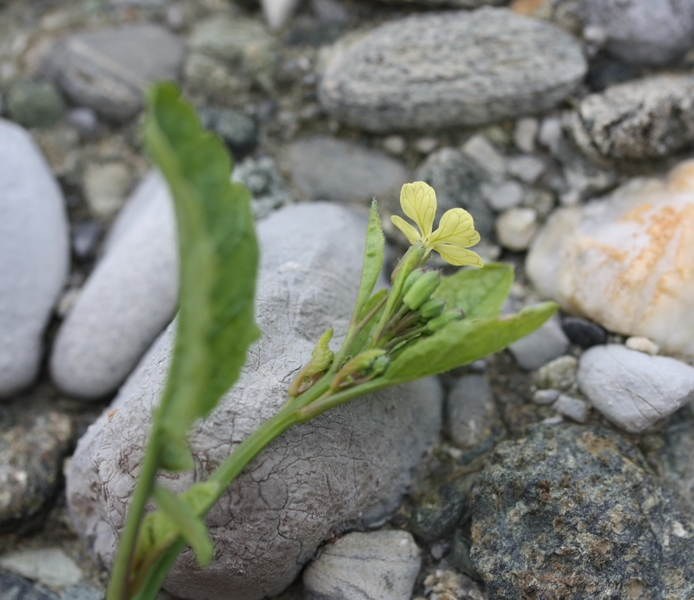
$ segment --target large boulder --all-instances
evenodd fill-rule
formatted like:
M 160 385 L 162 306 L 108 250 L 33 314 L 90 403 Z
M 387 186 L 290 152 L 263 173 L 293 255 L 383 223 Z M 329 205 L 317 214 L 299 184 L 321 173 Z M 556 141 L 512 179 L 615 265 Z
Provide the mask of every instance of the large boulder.
M 216 557 L 209 569 L 200 570 L 190 549 L 181 555 L 166 583 L 165 588 L 186 599 L 255 600 L 278 592 L 290 583 L 323 540 L 349 527 L 380 524 L 395 508 L 410 479 L 409 472 L 435 438 L 441 425 L 441 391 L 436 381 L 426 380 L 353 401 L 306 424 L 292 428 L 265 449 L 233 484 L 207 517 Z M 234 448 L 285 402 L 288 385 L 325 329 L 334 324 L 338 336 L 344 334 L 357 289 L 364 245 L 365 220 L 343 207 L 321 203 L 295 205 L 276 212 L 258 226 L 262 260 L 257 290 L 257 320 L 264 335 L 251 349 L 240 380 L 210 416 L 195 426 L 189 438 L 196 465 L 193 472 L 161 479 L 171 490 L 180 491 L 205 478 Z M 171 326 L 153 347 L 119 393 L 110 410 L 92 425 L 77 447 L 67 481 L 67 496 L 75 527 L 100 565 L 110 566 L 151 421 L 150 416 L 164 384 L 174 336 Z

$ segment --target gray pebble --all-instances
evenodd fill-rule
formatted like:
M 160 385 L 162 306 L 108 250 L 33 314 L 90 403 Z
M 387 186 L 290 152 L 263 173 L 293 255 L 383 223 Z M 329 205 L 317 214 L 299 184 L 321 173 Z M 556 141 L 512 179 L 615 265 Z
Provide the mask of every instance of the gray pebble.
M 95 588 L 89 584 L 83 583 L 78 583 L 65 589 L 61 595 L 60 600 L 104 600 L 104 592 Z
M 410 534 L 404 531 L 378 531 L 369 533 L 349 533 L 331 544 L 324 546 L 320 555 L 307 567 L 303 577 L 306 600 L 344 600 L 348 599 L 371 600 L 410 600 L 421 563 L 421 553 Z
M 0 568 L 31 579 L 51 588 L 63 588 L 75 584 L 81 580 L 83 575 L 81 570 L 74 561 L 60 547 L 38 547 L 11 551 L 0 555 Z
M 563 391 L 569 391 L 575 386 L 578 366 L 578 360 L 572 356 L 561 356 L 540 367 L 534 375 L 534 383 L 540 388 L 551 389 L 555 389 Z
M 67 122 L 76 129 L 77 129 L 82 137 L 87 140 L 91 140 L 96 137 L 98 126 L 98 117 L 94 109 L 87 107 L 78 107 L 69 111 L 67 117 Z
M 319 87 L 319 98 L 326 111 L 340 122 L 373 132 L 440 129 L 458 125 L 479 125 L 549 109 L 573 91 L 586 72 L 586 64 L 579 43 L 563 31 L 543 21 L 524 18 L 504 9 L 483 8 L 470 12 L 464 11 L 434 14 L 419 14 L 377 27 L 345 49 L 337 52 L 330 62 Z
M 482 185 L 482 192 L 489 205 L 496 211 L 502 211 L 517 207 L 522 203 L 525 193 L 525 191 L 522 185 L 515 181 L 504 181 L 499 183 L 486 183 Z
M 455 445 L 465 450 L 476 446 L 492 435 L 494 427 L 500 424 L 496 411 L 492 391 L 485 377 L 480 375 L 468 375 L 460 378 L 449 394 L 446 405 L 445 425 L 448 434 Z
M 561 394 L 552 407 L 556 412 L 579 423 L 584 423 L 587 421 L 589 408 L 586 402 L 580 399 L 565 394 Z
M 249 117 L 236 111 L 224 109 L 205 108 L 198 111 L 203 126 L 212 130 L 221 137 L 233 152 L 242 154 L 250 150 L 256 145 L 258 133 L 256 123 Z
M 66 109 L 64 100 L 52 82 L 43 80 L 36 81 L 30 80 L 20 80 L 11 84 L 7 93 L 7 112 L 9 117 L 16 122 L 26 127 L 49 127 L 62 119 Z
M 97 220 L 92 220 L 77 224 L 73 227 L 72 238 L 72 249 L 75 257 L 81 260 L 85 260 L 90 258 L 95 254 L 97 245 L 103 231 L 101 224 Z
M 511 345 L 509 349 L 519 366 L 526 370 L 533 370 L 562 355 L 568 350 L 569 343 L 560 326 L 559 318 L 555 315 L 537 330 Z
M 18 576 L 0 572 L 0 596 L 7 600 L 58 600 L 57 596 L 51 592 L 34 585 L 28 581 Z
M 292 196 L 273 160 L 267 156 L 257 159 L 248 157 L 235 166 L 232 175 L 232 180 L 243 183 L 252 194 L 251 207 L 254 219 L 259 220 L 266 218 L 273 211 L 291 202 Z
M 560 390 L 550 389 L 542 389 L 534 391 L 532 399 L 534 403 L 540 405 L 546 405 L 554 403 L 558 399 L 561 394 Z
M 418 539 L 425 543 L 431 543 L 450 533 L 456 526 L 469 507 L 469 481 L 462 478 L 457 478 L 431 490 L 417 502 L 408 527 Z

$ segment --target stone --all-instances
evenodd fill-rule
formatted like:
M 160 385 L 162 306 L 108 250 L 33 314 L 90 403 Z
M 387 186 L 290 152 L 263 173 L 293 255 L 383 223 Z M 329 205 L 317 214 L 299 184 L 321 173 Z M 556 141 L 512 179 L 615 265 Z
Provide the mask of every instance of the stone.
M 513 138 L 515 146 L 522 152 L 527 153 L 532 153 L 535 148 L 535 142 L 539 132 L 540 125 L 537 119 L 526 117 L 527 118 L 522 118 L 517 121 L 514 129 Z
M 254 219 L 258 220 L 266 218 L 271 212 L 292 201 L 292 194 L 288 189 L 274 161 L 269 157 L 264 157 L 256 159 L 248 157 L 235 166 L 232 175 L 232 180 L 243 183 L 252 194 L 251 207 Z
M 409 533 L 404 531 L 378 531 L 366 533 L 354 532 L 324 546 L 319 556 L 310 563 L 303 576 L 306 600 L 342 600 L 347 598 L 369 600 L 410 600 L 421 563 L 421 552 Z
M 673 358 L 648 355 L 617 344 L 596 346 L 588 350 L 581 356 L 577 376 L 579 387 L 594 407 L 610 421 L 619 427 L 631 433 L 641 433 L 694 399 L 694 368 Z
M 580 3 L 579 16 L 585 26 L 598 26 L 605 31 L 605 42 L 604 47 L 608 53 L 628 63 L 651 65 L 663 65 L 673 62 L 691 48 L 694 37 L 694 5 L 687 1 L 655 2 L 648 0 L 588 0 Z
M 319 99 L 326 111 L 341 123 L 376 133 L 388 133 L 400 130 L 438 130 L 453 126 L 476 126 L 504 119 L 538 113 L 553 107 L 571 94 L 586 73 L 586 63 L 579 43 L 569 35 L 547 22 L 521 17 L 507 10 L 486 7 L 471 12 L 463 11 L 434 14 L 417 14 L 376 27 L 354 42 L 336 51 L 330 60 L 319 87 Z
M 83 583 L 77 583 L 66 588 L 62 594 L 59 600 L 104 600 L 104 592 L 90 585 Z
M 62 465 L 73 441 L 73 429 L 70 419 L 65 415 L 55 412 L 48 412 L 29 417 L 0 430 L 0 532 L 20 530 L 31 526 L 54 497 L 62 484 Z
M 555 411 L 563 416 L 567 417 L 578 423 L 585 423 L 588 418 L 588 406 L 586 402 L 582 400 L 566 394 L 561 394 L 552 406 Z
M 289 146 L 287 160 L 292 180 L 299 192 L 301 198 L 308 200 L 332 200 L 342 202 L 370 202 L 373 196 L 380 200 L 398 200 L 402 185 L 410 180 L 410 176 L 403 163 L 376 150 L 369 149 L 357 143 L 339 140 L 324 136 L 314 136 L 296 141 Z
M 87 107 L 78 107 L 69 111 L 67 115 L 67 122 L 78 131 L 84 140 L 91 140 L 95 138 L 97 133 L 99 124 L 98 117 L 94 109 Z
M 409 473 L 435 439 L 441 427 L 441 390 L 437 380 L 427 379 L 350 402 L 311 421 L 288 430 L 249 465 L 207 516 L 216 558 L 209 568 L 201 571 L 192 552 L 184 551 L 165 584 L 165 589 L 190 599 L 253 600 L 278 593 L 294 579 L 321 542 L 349 528 L 383 524 L 397 505 L 411 478 Z M 334 324 L 337 337 L 345 333 L 361 270 L 366 220 L 343 207 L 324 203 L 292 205 L 272 214 L 257 226 L 262 259 L 256 295 L 257 321 L 264 335 L 254 346 L 237 385 L 224 397 L 216 410 L 193 428 L 189 438 L 196 466 L 194 471 L 166 477 L 166 485 L 176 492 L 187 488 L 195 477 L 204 478 L 244 439 L 285 402 L 287 387 L 297 369 L 308 360 L 314 344 L 329 326 Z M 99 565 L 110 565 L 148 430 L 152 408 L 162 390 L 173 341 L 173 328 L 169 326 L 121 390 L 107 413 L 102 415 L 79 442 L 67 476 L 67 499 L 74 525 Z
M 420 541 L 426 544 L 430 544 L 453 531 L 463 515 L 469 510 L 469 504 L 470 480 L 466 478 L 457 478 L 429 490 L 422 498 L 417 501 L 410 520 L 409 529 Z
M 465 155 L 473 160 L 495 178 L 499 178 L 505 175 L 507 166 L 505 158 L 490 141 L 489 139 L 482 134 L 476 134 L 469 138 L 462 147 L 461 150 Z
M 648 338 L 637 336 L 633 336 L 626 339 L 624 346 L 630 349 L 642 352 L 647 354 L 654 355 L 658 354 L 660 349 L 658 345 Z
M 14 121 L 25 127 L 48 127 L 61 120 L 65 112 L 65 102 L 52 82 L 47 81 L 19 80 L 12 84 L 7 93 L 6 99 L 8 116 Z
M 688 148 L 694 143 L 694 77 L 686 75 L 662 74 L 611 86 L 603 92 L 585 97 L 568 119 L 568 127 L 577 144 L 586 155 L 598 159 L 644 160 L 663 157 Z
M 651 469 L 639 451 L 615 432 L 589 426 L 560 424 L 553 426 L 533 426 L 525 439 L 498 444 L 472 494 L 472 541 L 471 556 L 484 582 L 489 597 L 498 600 L 516 600 L 523 598 L 687 598 L 694 594 L 694 572 L 690 558 L 694 543 L 694 517 L 678 506 L 672 496 L 651 474 Z
M 556 117 L 547 117 L 542 120 L 538 136 L 538 140 L 542 145 L 550 150 L 552 154 L 556 154 L 561 144 L 563 137 L 563 130 L 561 120 Z
M 77 224 L 73 227 L 72 242 L 72 250 L 76 258 L 82 260 L 90 259 L 94 256 L 98 242 L 103 232 L 103 228 L 99 222 L 95 220 L 91 220 Z
M 58 600 L 56 595 L 42 588 L 33 585 L 24 579 L 15 575 L 0 573 L 0 595 L 9 600 Z
M 569 339 L 571 343 L 579 346 L 584 349 L 597 345 L 605 344 L 607 340 L 607 333 L 603 328 L 585 319 L 578 317 L 564 317 L 561 323 L 562 329 Z
M 657 460 L 659 468 L 658 472 L 662 474 L 664 480 L 672 489 L 676 491 L 689 508 L 694 511 L 694 462 L 690 459 L 694 452 L 694 429 L 691 425 L 694 417 L 691 404 L 672 415 L 668 421 L 668 426 L 663 432 L 664 445 L 657 454 Z
M 263 14 L 267 22 L 268 26 L 271 30 L 278 30 L 285 26 L 299 5 L 299 0 L 261 0 L 261 6 L 263 10 Z
M 524 155 L 508 159 L 507 162 L 507 169 L 508 173 L 526 183 L 532 184 L 536 182 L 545 171 L 546 165 L 542 159 L 531 155 Z
M 199 110 L 199 116 L 204 127 L 212 130 L 220 137 L 235 154 L 244 154 L 255 146 L 257 142 L 258 131 L 255 122 L 249 117 L 236 111 L 224 109 L 207 108 Z
M 0 261 L 0 397 L 7 397 L 32 383 L 38 371 L 42 354 L 43 332 L 68 274 L 69 252 L 68 223 L 62 194 L 43 157 L 27 132 L 13 123 L 0 119 L 0 248 L 0 255 L 7 258 Z
M 93 216 L 103 219 L 107 219 L 114 216 L 123 206 L 131 186 L 131 174 L 129 168 L 122 162 L 116 160 L 103 163 L 91 162 L 86 165 L 84 176 L 84 192 L 87 203 Z
M 54 176 L 71 185 L 78 186 L 82 184 L 81 178 L 82 154 L 80 146 L 80 135 L 78 130 L 66 124 L 59 124 L 49 129 L 34 129 L 32 133 L 35 141 L 40 148 Z
M 498 183 L 486 183 L 482 185 L 482 192 L 486 200 L 493 210 L 498 211 L 502 211 L 517 207 L 523 200 L 525 193 L 524 188 L 517 181 L 508 180 Z
M 383 141 L 383 148 L 391 154 L 395 155 L 399 155 L 403 154 L 406 148 L 406 143 L 405 139 L 401 136 L 397 135 L 392 135 L 386 137 Z
M 496 235 L 499 242 L 502 246 L 510 250 L 517 251 L 522 251 L 527 250 L 538 229 L 537 213 L 533 208 L 517 207 L 511 208 L 502 213 L 496 220 Z
M 561 356 L 568 350 L 569 342 L 562 330 L 557 316 L 555 315 L 543 324 L 540 328 L 509 346 L 510 351 L 520 367 L 526 370 L 533 370 L 538 368 L 552 360 Z
M 0 567 L 15 574 L 34 580 L 49 587 L 65 587 L 79 582 L 82 578 L 82 572 L 72 559 L 61 549 L 55 547 L 42 548 L 12 551 L 0 555 Z
M 99 399 L 115 391 L 127 376 L 155 338 L 172 319 L 176 304 L 178 280 L 178 265 L 173 208 L 168 189 L 163 180 L 151 175 L 134 191 L 125 208 L 104 245 L 104 254 L 85 284 L 76 302 L 59 329 L 50 357 L 50 370 L 53 381 L 65 394 L 84 399 Z
M 436 218 L 440 219 L 443 213 L 451 208 L 462 207 L 469 211 L 474 220 L 475 227 L 482 237 L 488 239 L 494 235 L 494 213 L 490 208 L 483 194 L 483 184 L 490 179 L 488 173 L 474 161 L 455 148 L 447 147 L 442 148 L 431 154 L 417 170 L 415 176 L 417 180 L 425 181 L 435 189 L 438 203 Z
M 578 364 L 578 360 L 572 356 L 561 356 L 540 367 L 534 375 L 533 379 L 535 384 L 538 388 L 549 389 L 555 389 L 563 391 L 568 391 L 575 387 Z
M 454 599 L 471 600 L 487 600 L 487 595 L 481 590 L 479 585 L 469 577 L 453 570 L 437 569 L 435 572 L 425 578 L 424 582 L 425 590 L 430 591 L 429 600 L 450 600 Z M 475 578 L 479 578 L 475 573 Z
M 121 121 L 132 117 L 142 108 L 142 95 L 147 86 L 155 81 L 166 80 L 178 81 L 185 50 L 183 42 L 161 26 L 150 24 L 136 24 L 104 29 L 99 31 L 77 33 L 57 41 L 45 58 L 44 70 L 74 103 L 90 107 L 106 118 Z
M 677 166 L 665 180 L 637 179 L 626 183 L 604 199 L 591 202 L 581 207 L 565 208 L 555 211 L 534 241 L 526 260 L 526 270 L 531 281 L 542 296 L 556 300 L 567 313 L 587 318 L 613 332 L 628 336 L 644 336 L 655 342 L 667 353 L 694 354 L 694 316 L 690 310 L 694 296 L 694 278 L 690 258 L 694 250 L 694 162 L 684 162 Z
M 448 395 L 444 422 L 448 434 L 454 444 L 459 447 L 465 449 L 473 448 L 483 442 L 492 435 L 495 427 L 500 427 L 500 422 L 497 414 L 492 391 L 486 379 L 480 375 L 468 375 L 460 378 Z
M 558 400 L 561 394 L 560 390 L 550 389 L 542 389 L 534 391 L 532 399 L 534 403 L 540 405 L 545 405 L 552 404 Z
M 183 69 L 183 73 L 186 87 L 203 96 L 212 102 L 223 105 L 229 103 L 250 86 L 237 71 L 219 59 L 211 57 L 199 52 L 191 52 L 186 57 Z
M 425 136 L 417 139 L 414 145 L 416 150 L 421 153 L 427 155 L 431 153 L 439 144 L 437 139 L 433 137 Z

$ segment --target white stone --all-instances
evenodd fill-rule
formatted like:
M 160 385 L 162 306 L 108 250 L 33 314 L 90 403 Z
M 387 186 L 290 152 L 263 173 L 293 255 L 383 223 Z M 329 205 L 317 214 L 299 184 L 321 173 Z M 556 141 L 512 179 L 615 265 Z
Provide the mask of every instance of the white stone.
M 393 135 L 386 137 L 383 141 L 383 148 L 391 154 L 396 155 L 401 155 L 405 151 L 406 147 L 406 143 L 405 139 L 401 136 L 397 135 Z
M 534 151 L 535 147 L 535 142 L 539 129 L 539 124 L 538 119 L 527 117 L 518 120 L 515 125 L 513 137 L 515 146 L 523 152 L 530 153 Z
M 37 373 L 42 353 L 42 334 L 68 274 L 69 258 L 69 241 L 68 224 L 62 194 L 43 157 L 27 132 L 15 124 L 0 119 L 0 364 L 0 397 L 6 397 L 31 384 Z
M 625 346 L 630 349 L 646 353 L 652 355 L 657 355 L 660 349 L 658 345 L 648 338 L 637 336 L 631 336 L 625 342 Z
M 530 279 L 541 294 L 558 302 L 566 312 L 585 317 L 609 330 L 623 335 L 648 337 L 668 353 L 694 354 L 694 262 L 694 161 L 680 164 L 665 180 L 638 179 L 624 185 L 607 198 L 579 207 L 560 209 L 554 213 L 536 239 L 528 255 L 526 266 Z
M 286 25 L 299 4 L 299 0 L 261 0 L 261 5 L 268 27 L 272 30 L 276 30 L 280 29 Z
M 552 407 L 556 412 L 573 420 L 579 423 L 586 423 L 588 416 L 588 406 L 585 401 L 565 394 L 561 394 L 553 405 Z
M 462 147 L 463 153 L 483 167 L 491 174 L 500 177 L 506 172 L 506 163 L 504 157 L 485 136 L 481 134 L 477 134 L 468 139 Z
M 522 251 L 528 248 L 538 228 L 537 218 L 537 214 L 535 210 L 531 208 L 511 208 L 500 215 L 496 221 L 496 231 L 499 242 L 503 247 L 516 251 Z
M 415 582 L 421 566 L 421 553 L 411 534 L 405 531 L 394 530 L 365 533 L 351 533 L 324 547 L 319 555 L 307 568 L 302 578 L 309 597 L 324 600 L 357 600 L 410 600 Z
M 481 187 L 482 193 L 490 206 L 496 211 L 502 211 L 517 207 L 521 204 L 524 196 L 524 190 L 521 184 L 515 181 L 509 181 L 498 183 L 483 183 Z
M 39 548 L 9 552 L 0 556 L 0 568 L 29 579 L 35 580 L 44 585 L 51 587 L 65 587 L 79 582 L 82 578 L 82 572 L 75 562 L 60 548 Z
M 616 345 L 595 346 L 584 352 L 579 361 L 578 380 L 579 386 L 592 405 L 610 421 L 627 432 L 638 433 L 642 432 L 660 420 L 665 418 L 694 399 L 694 368 L 672 358 L 659 356 L 653 356 Z
M 105 163 L 89 163 L 85 169 L 84 180 L 84 191 L 87 202 L 93 215 L 100 218 L 110 218 L 119 211 L 125 202 L 127 194 L 131 185 L 131 176 L 128 167 L 118 160 Z
M 115 391 L 128 375 L 155 338 L 172 319 L 176 304 L 178 281 L 178 264 L 173 209 L 168 189 L 163 180 L 150 175 L 134 193 L 106 244 L 106 252 L 88 279 L 58 333 L 50 359 L 50 369 L 53 380 L 62 391 L 78 398 L 97 399 Z
M 558 400 L 561 394 L 560 390 L 550 389 L 542 389 L 540 390 L 536 390 L 533 394 L 533 403 L 540 405 L 546 405 L 551 404 Z
M 534 183 L 544 173 L 546 166 L 543 160 L 534 156 L 527 155 L 508 159 L 507 164 L 507 169 L 509 173 L 526 183 Z
M 561 120 L 556 117 L 548 117 L 542 120 L 538 137 L 538 141 L 552 152 L 552 154 L 556 154 L 562 141 L 563 135 Z
M 253 600 L 278 593 L 293 580 L 321 542 L 349 526 L 373 526 L 384 522 L 397 506 L 410 481 L 410 472 L 437 436 L 441 426 L 441 390 L 437 381 L 429 379 L 391 389 L 344 405 L 310 422 L 294 427 L 264 451 L 242 473 L 207 517 L 216 557 L 209 569 L 200 570 L 190 550 L 181 555 L 164 587 L 188 599 Z M 256 293 L 257 321 L 264 335 L 252 348 L 237 386 L 227 393 L 216 410 L 193 428 L 189 438 L 196 465 L 195 472 L 166 477 L 166 485 L 179 492 L 188 487 L 195 478 L 204 479 L 234 448 L 285 402 L 287 388 L 300 366 L 305 364 L 316 341 L 329 326 L 334 324 L 337 338 L 345 332 L 360 277 L 366 220 L 341 206 L 323 203 L 304 203 L 280 209 L 257 226 L 261 251 L 260 273 Z M 102 415 L 78 443 L 67 479 L 67 498 L 75 527 L 100 565 L 109 565 L 113 558 L 117 531 L 121 528 L 148 430 L 151 412 L 163 388 L 173 341 L 173 327 L 169 327 L 125 384 L 107 414 Z

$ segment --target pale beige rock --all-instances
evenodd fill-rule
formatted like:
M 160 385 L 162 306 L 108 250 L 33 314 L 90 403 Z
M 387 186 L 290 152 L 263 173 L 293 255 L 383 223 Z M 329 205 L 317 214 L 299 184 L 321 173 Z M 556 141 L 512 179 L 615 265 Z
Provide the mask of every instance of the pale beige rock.
M 694 264 L 694 160 L 679 164 L 664 180 L 636 179 L 619 188 L 608 198 L 579 207 L 561 209 L 552 216 L 532 247 L 526 264 L 529 277 L 543 296 L 554 299 L 569 313 L 584 316 L 612 331 L 625 335 L 649 337 L 667 353 L 694 354 Z

